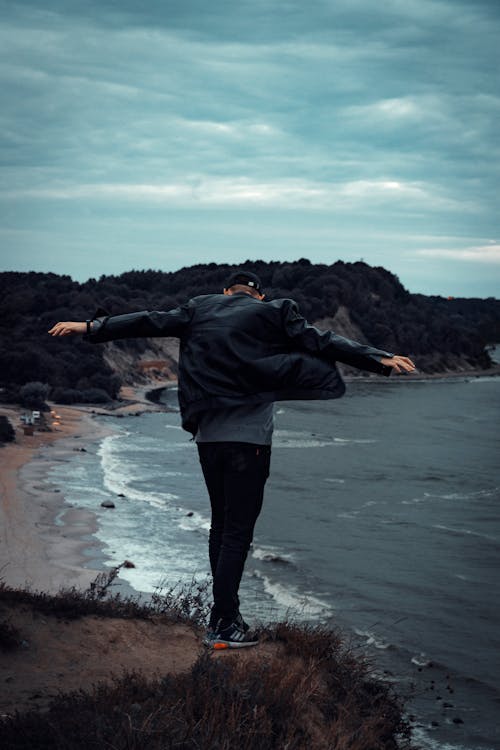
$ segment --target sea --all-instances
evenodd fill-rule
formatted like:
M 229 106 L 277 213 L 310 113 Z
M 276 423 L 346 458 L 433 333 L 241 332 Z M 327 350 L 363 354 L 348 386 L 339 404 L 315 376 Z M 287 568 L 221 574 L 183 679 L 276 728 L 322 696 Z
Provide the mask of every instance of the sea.
M 343 630 L 348 646 L 366 658 L 373 676 L 389 683 L 405 702 L 405 713 L 413 719 L 413 743 L 424 750 L 500 750 L 500 378 L 487 376 L 427 380 L 401 376 L 389 379 L 360 378 L 348 384 L 346 396 L 336 401 L 277 402 L 270 478 L 240 591 L 243 615 L 250 623 L 267 623 L 286 618 L 294 622 L 316 623 Z M 161 397 L 170 411 L 112 420 L 114 433 L 52 468 L 49 480 L 59 487 L 70 505 L 91 509 L 98 518 L 97 536 L 109 567 L 130 559 L 135 566 L 120 573 L 136 591 L 147 595 L 170 586 L 208 580 L 209 505 L 194 444 L 180 426 L 176 388 L 168 388 Z M 101 508 L 104 499 L 113 499 L 115 509 Z

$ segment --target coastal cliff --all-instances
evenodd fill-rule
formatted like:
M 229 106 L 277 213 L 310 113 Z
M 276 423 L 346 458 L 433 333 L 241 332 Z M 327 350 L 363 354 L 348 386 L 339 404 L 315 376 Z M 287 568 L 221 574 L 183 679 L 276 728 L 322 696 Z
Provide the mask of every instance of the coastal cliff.
M 168 310 L 199 294 L 220 293 L 233 266 L 210 263 L 183 268 L 173 274 L 157 271 L 132 271 L 116 276 L 105 276 L 80 284 L 69 277 L 48 273 L 26 273 L 8 272 L 0 274 L 0 347 L 2 366 L 0 377 L 0 397 L 4 403 L 22 402 L 22 388 L 29 383 L 42 383 L 49 398 L 58 403 L 105 403 L 118 397 L 121 387 L 175 379 L 177 374 L 178 345 L 174 339 L 126 340 L 93 347 L 80 337 L 64 342 L 47 336 L 47 331 L 57 320 L 84 320 L 94 316 L 142 310 Z M 429 297 L 408 292 L 396 276 L 385 269 L 361 262 L 353 263 L 312 264 L 306 258 L 292 263 L 248 261 L 242 265 L 261 276 L 267 299 L 290 297 L 296 301 L 304 317 L 322 329 L 332 329 L 344 336 L 414 358 L 422 375 L 487 372 L 494 366 L 486 347 L 500 340 L 500 301 L 495 299 L 455 299 L 451 297 Z M 346 374 L 353 375 L 359 372 L 342 368 Z
M 412 750 L 411 730 L 414 717 L 404 717 L 404 705 L 387 682 L 377 677 L 364 656 L 354 653 L 341 631 L 281 623 L 261 629 L 261 643 L 256 649 L 206 652 L 201 644 L 203 603 L 199 587 L 172 598 L 170 591 L 147 603 L 106 594 L 114 573 L 101 575 L 87 591 L 65 590 L 53 596 L 0 586 L 0 649 L 4 652 L 0 672 L 5 689 L 0 692 L 0 741 L 6 750 L 21 750 L 28 747 L 75 750 L 92 747 L 152 749 L 181 748 L 268 750 L 345 747 L 354 750 Z
M 155 385 L 159 382 L 170 381 L 176 381 L 178 373 L 179 343 L 176 338 L 147 339 L 147 348 L 138 354 L 133 347 L 118 346 L 115 342 L 108 342 L 104 347 L 103 359 L 107 366 L 120 377 L 123 385 L 135 386 L 142 385 Z

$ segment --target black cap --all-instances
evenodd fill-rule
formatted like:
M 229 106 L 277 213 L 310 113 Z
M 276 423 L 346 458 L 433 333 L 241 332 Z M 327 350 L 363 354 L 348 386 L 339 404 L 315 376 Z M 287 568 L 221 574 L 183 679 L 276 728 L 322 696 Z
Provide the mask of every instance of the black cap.
M 239 284 L 251 287 L 260 293 L 262 287 L 260 279 L 256 274 L 243 270 L 239 270 L 231 274 L 226 283 L 224 288 L 228 289 L 233 286 Z

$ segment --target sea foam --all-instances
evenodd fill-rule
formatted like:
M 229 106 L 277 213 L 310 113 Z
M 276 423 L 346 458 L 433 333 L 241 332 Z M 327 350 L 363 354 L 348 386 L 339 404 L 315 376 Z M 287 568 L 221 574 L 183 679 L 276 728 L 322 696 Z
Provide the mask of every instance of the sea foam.
M 286 585 L 272 580 L 258 571 L 254 571 L 253 575 L 262 581 L 265 592 L 271 596 L 285 613 L 289 617 L 297 617 L 303 619 L 310 619 L 312 618 L 320 620 L 326 619 L 332 615 L 333 611 L 333 607 L 310 592 L 301 592 L 293 585 Z

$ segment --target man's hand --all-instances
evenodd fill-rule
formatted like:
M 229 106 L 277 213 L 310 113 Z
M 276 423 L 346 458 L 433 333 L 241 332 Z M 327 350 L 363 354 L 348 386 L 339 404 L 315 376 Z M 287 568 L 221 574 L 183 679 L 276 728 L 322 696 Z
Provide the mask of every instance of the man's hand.
M 47 332 L 53 336 L 65 336 L 77 334 L 86 334 L 86 322 L 58 322 Z
M 395 355 L 391 358 L 385 357 L 381 359 L 381 363 L 388 366 L 392 367 L 397 373 L 404 372 L 412 372 L 416 369 L 415 365 L 411 359 L 407 357 Z

